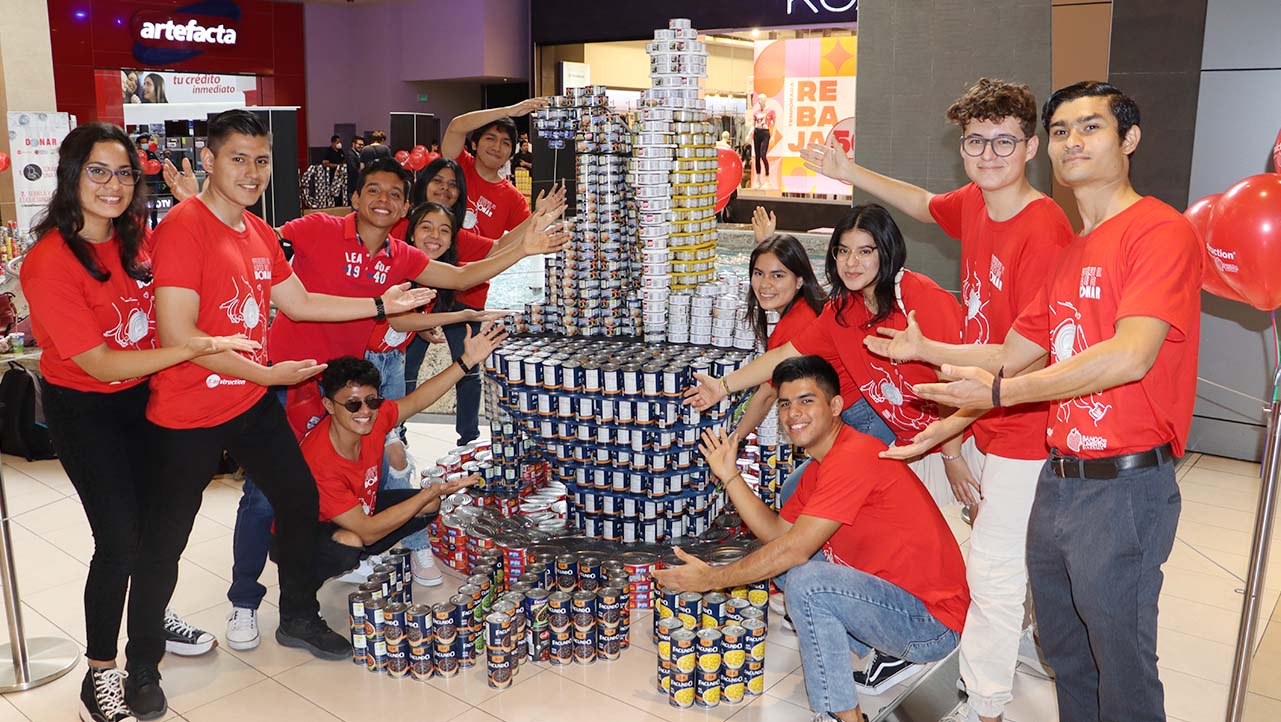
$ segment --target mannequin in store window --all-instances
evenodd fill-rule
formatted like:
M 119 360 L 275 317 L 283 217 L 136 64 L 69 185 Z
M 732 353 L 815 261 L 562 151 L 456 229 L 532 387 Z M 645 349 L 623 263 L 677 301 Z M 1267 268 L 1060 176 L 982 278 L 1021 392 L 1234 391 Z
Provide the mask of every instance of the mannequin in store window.
M 775 122 L 775 110 L 766 107 L 767 97 L 764 93 L 757 93 L 755 105 L 752 111 L 753 135 L 752 145 L 755 158 L 755 168 L 754 185 L 758 188 L 766 188 L 768 183 L 770 174 L 770 166 L 768 156 L 768 151 Z

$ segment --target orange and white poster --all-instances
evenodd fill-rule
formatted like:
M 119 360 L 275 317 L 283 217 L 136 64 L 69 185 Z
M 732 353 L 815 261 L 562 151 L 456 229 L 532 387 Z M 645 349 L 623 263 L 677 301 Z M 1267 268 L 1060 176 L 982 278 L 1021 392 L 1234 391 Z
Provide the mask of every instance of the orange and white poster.
M 805 169 L 799 154 L 801 149 L 814 142 L 825 142 L 831 134 L 852 157 L 854 138 L 855 97 L 857 70 L 857 37 L 850 35 L 820 38 L 805 38 L 755 42 L 754 78 L 754 95 L 765 95 L 767 109 L 773 109 L 775 120 L 767 154 L 771 170 L 768 187 L 788 192 L 850 195 L 849 186 L 817 175 Z

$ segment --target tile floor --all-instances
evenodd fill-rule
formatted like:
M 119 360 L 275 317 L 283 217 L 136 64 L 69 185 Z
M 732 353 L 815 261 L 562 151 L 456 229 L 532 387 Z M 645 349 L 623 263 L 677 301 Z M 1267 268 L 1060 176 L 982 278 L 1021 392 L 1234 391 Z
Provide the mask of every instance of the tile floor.
M 348 663 L 321 661 L 274 643 L 276 580 L 271 564 L 263 580 L 271 588 L 260 616 L 264 641 L 258 650 L 236 653 L 223 646 L 200 658 L 167 657 L 161 668 L 172 711 L 167 719 L 308 722 L 339 719 L 354 722 L 397 716 L 425 716 L 437 722 L 549 722 L 589 716 L 619 722 L 641 722 L 731 719 L 737 722 L 801 722 L 809 719 L 795 637 L 775 625 L 768 640 L 766 694 L 740 706 L 723 705 L 710 711 L 677 711 L 651 688 L 655 656 L 647 634 L 633 633 L 633 646 L 619 661 L 584 667 L 526 666 L 511 688 L 500 693 L 486 686 L 483 668 L 475 668 L 454 679 L 423 683 L 369 675 Z M 1184 505 L 1176 546 L 1168 564 L 1161 608 L 1159 652 L 1170 719 L 1185 722 L 1218 722 L 1223 716 L 1258 486 L 1258 465 L 1192 454 L 1179 469 Z M 3 468 L 27 636 L 56 635 L 84 642 L 82 590 L 93 541 L 76 496 L 56 460 L 32 463 L 6 456 Z M 240 485 L 228 478 L 211 483 L 185 555 L 172 605 L 191 622 L 221 636 L 229 606 L 225 596 L 231 565 L 231 536 Z M 1276 552 L 1264 607 L 1271 628 L 1262 629 L 1247 716 L 1251 722 L 1281 719 L 1281 576 L 1277 576 Z M 67 722 L 76 716 L 78 688 L 85 669 L 82 660 L 70 674 L 44 687 L 0 697 L 0 722 Z M 1021 673 L 1006 718 L 1011 722 L 1056 722 L 1057 715 L 1051 683 Z M 453 445 L 452 425 L 433 421 L 411 422 L 411 452 L 421 460 L 433 459 Z M 324 614 L 337 629 L 346 622 L 345 586 L 332 581 L 320 591 Z M 963 546 L 968 540 L 968 528 L 954 518 L 951 524 Z M 417 598 L 441 598 L 447 591 L 417 589 Z M 632 627 L 647 630 L 648 614 L 639 614 Z

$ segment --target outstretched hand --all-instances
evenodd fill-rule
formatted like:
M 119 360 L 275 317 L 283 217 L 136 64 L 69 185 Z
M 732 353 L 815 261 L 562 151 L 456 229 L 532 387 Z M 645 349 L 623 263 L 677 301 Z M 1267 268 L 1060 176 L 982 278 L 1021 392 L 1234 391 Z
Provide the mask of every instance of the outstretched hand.
M 864 336 L 864 344 L 874 354 L 900 362 L 922 360 L 926 340 L 915 318 L 915 309 L 908 313 L 906 329 L 902 330 L 880 327 L 876 329 L 879 336 L 869 335 Z
M 467 366 L 475 366 L 482 362 L 506 339 L 508 335 L 504 326 L 493 322 L 484 323 L 477 334 L 473 335 L 469 325 L 466 329 L 462 359 Z
M 176 201 L 181 201 L 199 192 L 198 185 L 190 158 L 184 156 L 182 160 L 183 167 L 181 173 L 168 157 L 162 162 L 162 176 L 165 183 L 170 189 Z
M 261 344 L 248 338 L 242 334 L 237 334 L 232 336 L 211 337 L 205 336 L 195 336 L 187 340 L 186 345 L 189 350 L 197 356 L 209 355 L 227 351 L 252 352 L 261 349 Z
M 429 288 L 411 288 L 409 281 L 391 287 L 382 296 L 385 313 L 391 315 L 414 310 L 432 301 L 436 296 L 436 290 Z
M 993 374 L 979 367 L 972 367 L 945 365 L 941 368 L 940 376 L 956 380 L 944 383 L 916 384 L 913 390 L 920 396 L 944 405 L 960 409 L 972 409 L 983 410 L 992 408 L 992 390 L 995 378 Z
M 726 395 L 723 386 L 719 380 L 711 376 L 700 373 L 695 373 L 694 378 L 697 383 L 684 392 L 684 403 L 700 411 L 705 410 L 720 402 Z
M 753 212 L 752 225 L 755 239 L 758 243 L 762 242 L 775 234 L 777 226 L 776 215 L 760 206 L 757 206 Z
M 699 449 L 715 476 L 723 482 L 727 482 L 737 474 L 738 448 L 739 437 L 737 433 L 727 434 L 722 427 L 718 426 L 703 432 Z
M 852 184 L 855 166 L 833 135 L 825 144 L 819 143 L 812 143 L 806 148 L 801 150 L 799 154 L 808 169 L 830 178 Z

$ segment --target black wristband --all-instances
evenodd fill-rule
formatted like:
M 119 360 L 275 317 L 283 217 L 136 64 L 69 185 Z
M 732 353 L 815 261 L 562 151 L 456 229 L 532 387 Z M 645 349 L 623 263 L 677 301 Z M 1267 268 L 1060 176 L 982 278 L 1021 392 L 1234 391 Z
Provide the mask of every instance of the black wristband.
M 463 360 L 461 356 L 455 362 L 465 375 L 469 374 L 477 367 L 473 366 L 469 367 Z
M 374 297 L 374 301 L 376 308 L 376 313 L 374 317 L 375 321 L 382 321 L 386 319 L 386 313 L 384 303 L 381 297 Z
M 992 408 L 1000 408 L 1001 404 L 1000 387 L 1003 376 L 1003 367 L 1001 367 L 993 380 L 992 391 Z

